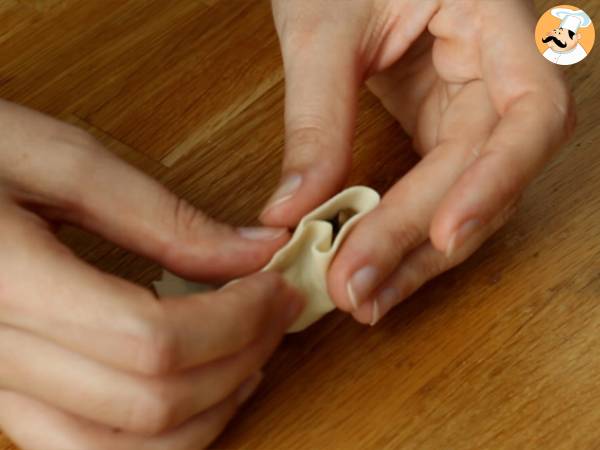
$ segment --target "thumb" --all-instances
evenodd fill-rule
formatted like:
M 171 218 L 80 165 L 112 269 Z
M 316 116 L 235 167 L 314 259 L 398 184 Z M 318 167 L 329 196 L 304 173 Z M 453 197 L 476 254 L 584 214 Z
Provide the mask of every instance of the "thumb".
M 260 216 L 262 223 L 275 226 L 295 226 L 303 215 L 330 197 L 344 185 L 351 165 L 351 149 L 357 105 L 357 91 L 360 77 L 352 42 L 336 31 L 335 27 L 321 30 L 318 26 L 316 31 L 307 32 L 303 37 L 297 33 L 280 36 L 285 70 L 285 150 L 280 184 Z

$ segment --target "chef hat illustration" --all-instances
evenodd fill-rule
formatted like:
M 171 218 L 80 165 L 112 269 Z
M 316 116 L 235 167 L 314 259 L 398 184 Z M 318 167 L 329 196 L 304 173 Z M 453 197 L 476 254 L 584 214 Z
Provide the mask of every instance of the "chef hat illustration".
M 551 14 L 555 17 L 561 19 L 560 27 L 564 29 L 571 31 L 576 34 L 579 28 L 584 28 L 588 27 L 591 23 L 591 19 L 584 11 L 580 10 L 573 10 L 565 8 L 555 8 L 551 10 Z

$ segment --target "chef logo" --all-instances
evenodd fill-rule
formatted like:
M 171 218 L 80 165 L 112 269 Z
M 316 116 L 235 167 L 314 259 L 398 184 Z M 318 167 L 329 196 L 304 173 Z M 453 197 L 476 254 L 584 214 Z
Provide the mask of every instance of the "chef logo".
M 595 30 L 590 17 L 582 10 L 576 7 L 567 5 L 561 5 L 547 11 L 539 20 L 536 28 L 535 37 L 538 49 L 547 60 L 557 65 L 570 65 L 575 64 L 585 59 L 592 49 L 595 37 Z

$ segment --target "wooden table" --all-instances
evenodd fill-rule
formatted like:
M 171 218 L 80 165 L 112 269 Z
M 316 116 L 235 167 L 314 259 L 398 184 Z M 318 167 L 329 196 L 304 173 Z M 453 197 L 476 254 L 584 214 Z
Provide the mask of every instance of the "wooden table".
M 517 216 L 466 263 L 429 284 L 373 328 L 361 326 L 340 313 L 334 313 L 304 333 L 288 337 L 267 368 L 265 384 L 217 443 L 217 447 L 274 449 L 389 448 L 600 448 L 600 95 L 600 48 L 584 62 L 567 70 L 579 105 L 579 125 L 576 137 L 529 188 Z M 277 182 L 282 144 L 282 68 L 268 2 L 233 0 L 3 0 L 0 4 L 0 96 L 43 111 L 85 128 L 112 150 L 219 219 L 237 224 L 251 223 Z M 371 95 L 362 93 L 352 184 L 365 183 L 383 191 L 415 162 L 406 137 Z M 63 229 L 62 235 L 89 261 L 106 270 L 146 284 L 158 275 L 157 266 L 79 231 Z M 600 24 L 600 7 L 595 0 L 577 2 Z M 0 437 L 0 450 L 15 449 L 5 438 Z M 541 11 L 552 4 L 538 1 Z

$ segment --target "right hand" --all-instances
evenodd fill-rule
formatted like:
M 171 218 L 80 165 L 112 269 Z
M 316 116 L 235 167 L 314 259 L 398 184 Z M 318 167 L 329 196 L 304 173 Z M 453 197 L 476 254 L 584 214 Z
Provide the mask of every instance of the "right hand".
M 524 190 L 575 129 L 575 112 L 572 96 L 559 70 L 539 55 L 532 34 L 536 16 L 531 2 L 521 0 L 485 1 L 445 0 L 273 0 L 274 16 L 281 43 L 286 79 L 286 143 L 281 184 L 260 217 L 265 225 L 294 226 L 301 217 L 338 191 L 349 175 L 359 87 L 365 83 L 411 138 L 421 160 L 406 173 L 401 173 L 374 210 L 365 215 L 346 237 L 328 271 L 328 289 L 334 303 L 362 323 L 373 324 L 425 283 L 463 262 L 509 219 Z
M 56 239 L 51 225 L 58 220 L 81 226 L 159 263 L 170 270 L 191 279 L 224 280 L 259 270 L 290 237 L 283 229 L 233 229 L 213 222 L 150 178 L 119 160 L 80 130 L 14 104 L 0 101 L 0 305 L 0 426 L 21 447 L 34 450 L 196 449 L 210 444 L 259 382 L 261 368 L 301 309 L 303 300 L 274 273 L 259 273 L 214 292 L 158 301 L 148 290 L 87 265 Z

